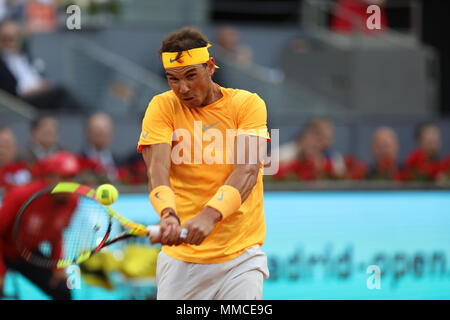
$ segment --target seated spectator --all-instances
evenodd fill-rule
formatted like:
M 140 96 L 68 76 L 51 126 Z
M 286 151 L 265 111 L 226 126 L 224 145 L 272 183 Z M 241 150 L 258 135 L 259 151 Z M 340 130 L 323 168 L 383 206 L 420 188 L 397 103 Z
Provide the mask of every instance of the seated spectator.
M 274 177 L 278 179 L 288 179 L 290 178 L 309 181 L 325 178 L 332 174 L 331 162 L 321 152 L 321 142 L 317 132 L 307 129 L 299 136 L 298 143 L 299 149 L 296 157 L 288 162 L 280 163 L 278 172 Z
M 216 37 L 216 45 L 221 49 L 225 56 L 233 60 L 238 63 L 248 65 L 252 64 L 252 53 L 251 48 L 247 46 L 239 43 L 239 37 L 238 33 L 236 29 L 230 26 L 224 26 L 218 29 Z
M 147 168 L 141 153 L 138 153 L 135 149 L 131 153 L 122 158 L 122 165 L 118 169 L 118 176 L 119 180 L 122 184 L 131 185 L 144 185 L 148 183 Z M 137 125 L 140 125 L 145 114 L 144 110 L 137 119 Z
M 334 174 L 336 178 L 343 178 L 347 175 L 347 170 L 344 156 L 338 152 L 331 149 L 333 145 L 335 136 L 334 126 L 331 120 L 322 117 L 318 117 L 311 120 L 308 126 L 311 130 L 315 131 L 318 137 L 320 146 L 320 151 L 326 159 L 330 161 Z
M 66 112 L 81 112 L 82 108 L 68 92 L 61 86 L 53 86 L 40 74 L 28 56 L 23 50 L 22 44 L 21 27 L 16 23 L 12 21 L 5 21 L 0 24 L 0 80 L 0 88 L 10 93 L 19 97 L 28 103 L 42 110 L 58 110 Z
M 428 122 L 418 126 L 416 133 L 417 148 L 409 154 L 406 160 L 404 170 L 404 175 L 406 180 L 412 180 L 429 181 L 436 180 L 441 171 L 441 163 L 440 158 L 441 140 L 440 131 L 436 124 Z
M 331 18 L 331 30 L 335 32 L 343 34 L 358 33 L 364 33 L 362 34 L 370 35 L 382 32 L 388 27 L 387 18 L 385 11 L 383 7 L 385 0 L 338 0 Z M 380 7 L 380 30 L 375 29 L 371 31 L 367 26 L 367 21 L 371 14 L 367 14 L 367 8 L 371 5 L 376 5 Z
M 63 148 L 58 142 L 58 121 L 55 117 L 48 115 L 41 115 L 31 122 L 31 140 L 29 144 L 22 153 L 21 159 L 25 161 L 30 165 L 35 163 L 36 161 L 49 156 L 58 151 L 64 150 Z
M 121 183 L 129 185 L 139 185 L 148 183 L 147 168 L 145 163 L 140 153 L 135 152 L 131 155 L 127 157 L 124 164 L 118 169 L 118 176 Z
M 86 144 L 82 150 L 81 154 L 84 159 L 84 166 L 90 167 L 91 170 L 98 176 L 106 175 L 106 181 L 113 182 L 118 179 L 118 174 L 117 169 L 118 161 L 111 151 L 110 147 L 113 136 L 113 122 L 110 116 L 104 113 L 96 113 L 88 118 L 86 132 Z
M 399 147 L 398 138 L 394 130 L 388 127 L 379 127 L 374 133 L 372 137 L 372 148 L 373 162 L 368 177 L 369 179 L 388 180 L 400 180 L 401 178 L 399 159 Z
M 307 180 L 324 179 L 345 179 L 360 180 L 367 174 L 367 165 L 354 157 L 350 156 L 345 156 L 338 152 L 333 151 L 332 147 L 334 142 L 334 125 L 330 120 L 322 117 L 318 117 L 312 119 L 306 126 L 305 130 L 298 137 L 295 141 L 289 143 L 281 146 L 279 150 L 280 163 L 279 168 L 280 168 L 276 178 L 283 178 L 290 172 L 295 172 L 298 178 Z
M 293 140 L 288 142 L 281 145 L 278 150 L 274 150 L 274 151 L 279 153 L 279 165 L 281 166 L 285 166 L 292 161 L 298 157 L 300 152 L 301 146 L 301 140 L 304 132 L 302 130 Z
M 27 183 L 31 180 L 31 175 L 27 165 L 24 161 L 18 161 L 17 156 L 17 148 L 15 136 L 9 128 L 5 127 L 0 127 L 0 188 L 5 189 Z

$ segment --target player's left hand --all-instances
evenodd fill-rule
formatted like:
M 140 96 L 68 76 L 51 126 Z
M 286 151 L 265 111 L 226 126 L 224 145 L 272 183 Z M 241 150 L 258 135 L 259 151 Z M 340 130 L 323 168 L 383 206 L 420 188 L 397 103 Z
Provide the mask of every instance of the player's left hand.
M 185 222 L 182 227 L 183 228 L 187 229 L 187 236 L 183 243 L 196 245 L 200 245 L 203 241 L 213 230 L 216 223 L 221 220 L 222 216 L 218 211 L 210 207 L 205 207 L 197 216 Z

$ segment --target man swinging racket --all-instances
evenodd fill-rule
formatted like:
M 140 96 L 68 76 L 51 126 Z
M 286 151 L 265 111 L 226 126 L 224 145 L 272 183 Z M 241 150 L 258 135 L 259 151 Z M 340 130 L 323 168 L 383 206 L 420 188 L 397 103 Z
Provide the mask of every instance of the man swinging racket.
M 260 249 L 265 239 L 265 222 L 263 208 L 262 158 L 261 153 L 269 139 L 267 128 L 267 114 L 264 101 L 256 94 L 243 90 L 219 87 L 212 79 L 216 66 L 208 51 L 210 45 L 207 38 L 196 29 L 184 28 L 170 34 L 163 40 L 160 52 L 163 64 L 171 90 L 153 97 L 146 111 L 137 150 L 142 153 L 147 168 L 151 203 L 160 216 L 161 235 L 149 238 L 152 243 L 161 242 L 162 250 L 157 259 L 157 299 L 219 299 L 223 300 L 262 299 L 263 281 L 269 277 L 266 254 Z M 187 237 L 180 237 L 181 228 L 187 229 Z

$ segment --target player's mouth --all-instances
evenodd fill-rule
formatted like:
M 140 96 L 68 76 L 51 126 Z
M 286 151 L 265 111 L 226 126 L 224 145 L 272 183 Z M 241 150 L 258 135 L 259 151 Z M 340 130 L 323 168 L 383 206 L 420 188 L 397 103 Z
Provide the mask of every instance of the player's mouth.
M 195 99 L 193 97 L 189 97 L 187 98 L 182 98 L 183 101 L 188 102 L 192 101 Z

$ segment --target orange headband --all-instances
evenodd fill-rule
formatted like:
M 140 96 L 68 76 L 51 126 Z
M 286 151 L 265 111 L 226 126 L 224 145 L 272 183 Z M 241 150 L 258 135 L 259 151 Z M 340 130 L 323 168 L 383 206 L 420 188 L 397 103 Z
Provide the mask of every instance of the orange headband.
M 205 47 L 190 49 L 182 52 L 177 60 L 178 52 L 162 52 L 162 59 L 163 65 L 165 69 L 169 68 L 199 64 L 207 62 L 210 58 L 208 48 L 212 46 L 209 44 Z M 214 67 L 218 68 L 217 66 Z

